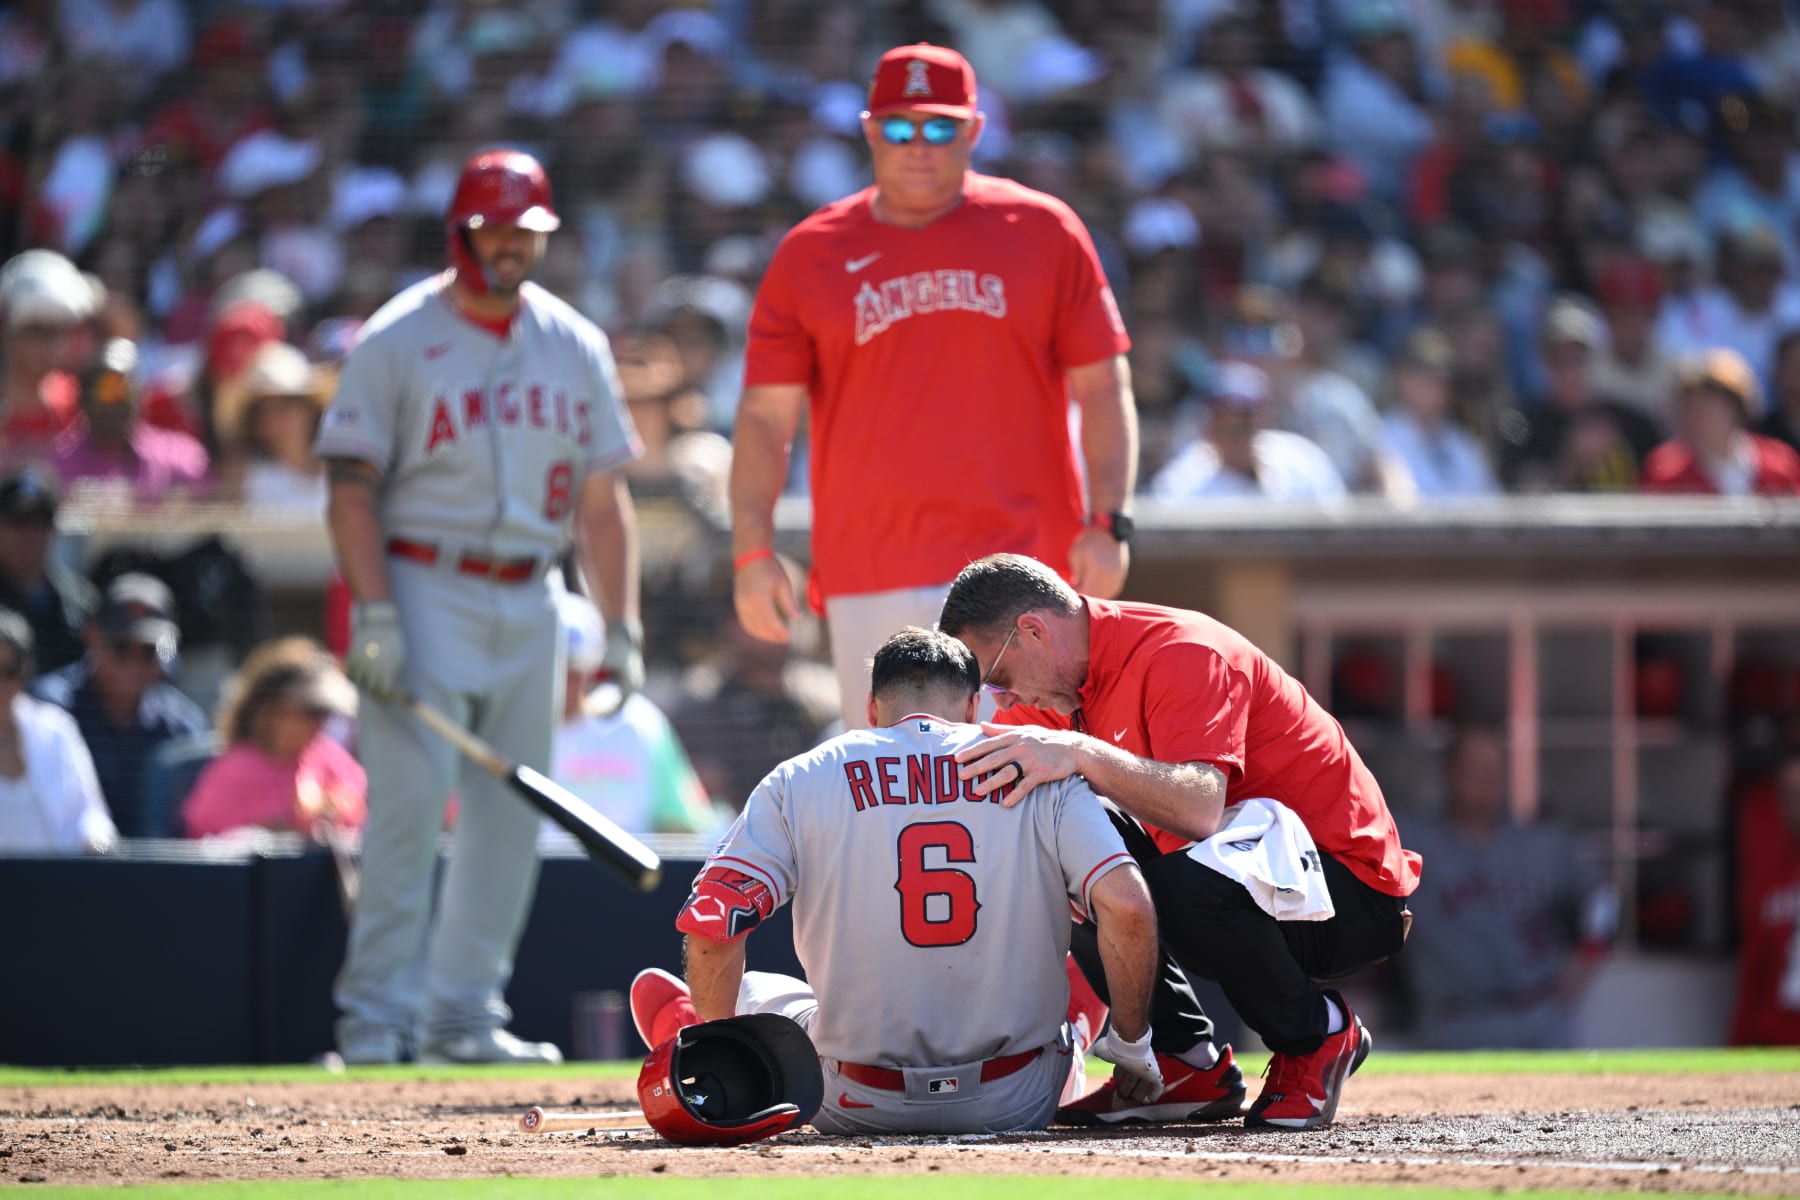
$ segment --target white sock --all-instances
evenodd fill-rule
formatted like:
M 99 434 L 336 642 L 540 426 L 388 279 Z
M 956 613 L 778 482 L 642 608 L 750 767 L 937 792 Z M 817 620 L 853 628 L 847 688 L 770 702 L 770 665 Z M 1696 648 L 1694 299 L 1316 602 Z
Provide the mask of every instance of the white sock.
M 1209 1070 L 1218 1063 L 1219 1054 L 1212 1040 L 1205 1040 L 1197 1043 L 1187 1051 L 1175 1056 L 1188 1065 L 1200 1070 Z
M 1327 1036 L 1334 1035 L 1343 1031 L 1347 1024 L 1347 1018 L 1341 1006 L 1328 995 L 1324 995 L 1324 1000 L 1327 1012 Z

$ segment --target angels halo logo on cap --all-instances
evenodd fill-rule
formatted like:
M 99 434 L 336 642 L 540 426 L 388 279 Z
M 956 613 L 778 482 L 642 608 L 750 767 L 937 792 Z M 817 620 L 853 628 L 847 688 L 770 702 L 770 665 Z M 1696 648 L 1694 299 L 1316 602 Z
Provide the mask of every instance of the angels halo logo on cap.
M 976 114 L 977 84 L 973 68 L 961 54 L 950 48 L 924 42 L 890 49 L 878 63 L 869 89 L 868 116 L 878 117 L 900 111 L 916 111 L 971 121 Z

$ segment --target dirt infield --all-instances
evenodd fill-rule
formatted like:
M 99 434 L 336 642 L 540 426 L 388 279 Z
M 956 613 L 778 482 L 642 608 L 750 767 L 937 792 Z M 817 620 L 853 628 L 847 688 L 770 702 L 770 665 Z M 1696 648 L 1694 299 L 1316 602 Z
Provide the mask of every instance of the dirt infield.
M 531 1103 L 560 1108 L 636 1107 L 628 1082 L 430 1081 L 337 1080 L 314 1084 L 0 1088 L 0 1183 L 105 1184 L 229 1179 L 649 1174 L 864 1175 L 940 1171 L 1382 1183 L 1401 1182 L 1488 1188 L 1552 1188 L 1800 1195 L 1800 1077 L 1793 1074 L 1610 1076 L 1508 1076 L 1377 1076 L 1352 1080 L 1334 1128 L 1307 1134 L 1254 1133 L 1235 1126 L 1178 1126 L 1146 1131 L 1060 1131 L 1006 1138 L 832 1138 L 804 1132 L 733 1150 L 677 1149 L 650 1133 L 520 1135 L 515 1119 Z

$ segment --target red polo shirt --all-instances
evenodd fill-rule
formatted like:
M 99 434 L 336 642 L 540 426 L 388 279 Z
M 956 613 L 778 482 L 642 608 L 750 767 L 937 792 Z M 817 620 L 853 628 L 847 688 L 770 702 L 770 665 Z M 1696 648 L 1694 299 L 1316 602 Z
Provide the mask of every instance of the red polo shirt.
M 1420 855 L 1404 849 L 1380 788 L 1335 719 L 1274 661 L 1232 628 L 1200 613 L 1148 604 L 1110 602 L 1087 597 L 1090 626 L 1089 669 L 1073 718 L 1018 704 L 995 715 L 1000 723 L 1079 729 L 1142 757 L 1166 763 L 1206 762 L 1228 775 L 1226 805 L 1248 798 L 1273 798 L 1299 814 L 1320 849 L 1339 859 L 1359 880 L 1388 895 L 1409 896 L 1420 881 Z M 1165 852 L 1188 845 L 1187 840 L 1150 826 L 1151 835 Z

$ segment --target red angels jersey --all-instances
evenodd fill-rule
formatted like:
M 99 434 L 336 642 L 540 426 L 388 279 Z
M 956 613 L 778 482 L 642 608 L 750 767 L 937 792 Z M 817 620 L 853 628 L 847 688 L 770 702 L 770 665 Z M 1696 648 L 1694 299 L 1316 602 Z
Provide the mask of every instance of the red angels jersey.
M 795 948 L 820 1005 L 811 1035 L 822 1056 L 892 1068 L 964 1063 L 1038 1048 L 1056 1041 L 1066 1013 L 1070 898 L 1088 908 L 1092 886 L 1110 871 L 1131 862 L 1122 840 L 1085 781 L 1076 777 L 1042 786 L 1010 809 L 958 779 L 955 752 L 983 738 L 982 728 L 915 714 L 889 727 L 846 733 L 776 768 L 763 780 L 698 876 L 676 923 L 681 931 L 722 943 L 743 937 L 778 906 L 793 900 Z
M 805 384 L 810 390 L 814 579 L 825 596 L 890 590 L 948 582 L 967 562 L 996 551 L 1030 554 L 1067 574 L 1069 546 L 1085 516 L 1078 465 L 1069 432 L 1066 371 L 1123 353 L 1130 344 L 1092 243 L 1079 218 L 1062 202 L 1012 182 L 970 173 L 962 205 L 924 229 L 905 229 L 874 220 L 871 188 L 821 209 L 787 233 L 760 285 L 750 326 L 745 385 Z
M 621 466 L 642 452 L 625 407 L 606 335 L 556 297 L 529 281 L 522 289 L 522 303 L 504 337 L 467 319 L 457 309 L 440 275 L 401 291 L 371 318 L 344 365 L 333 400 L 322 419 L 314 450 L 321 456 L 367 460 L 384 471 L 379 510 L 384 534 L 432 543 L 447 542 L 503 558 L 557 554 L 567 544 L 569 518 L 586 475 Z
M 1403 846 L 1381 789 L 1336 720 L 1273 660 L 1235 630 L 1204 614 L 1149 604 L 1104 601 L 1085 597 L 1090 619 L 1089 673 L 1073 718 L 1020 704 L 1005 708 L 994 716 L 998 723 L 1080 729 L 1140 757 L 1166 763 L 1206 762 L 1227 774 L 1226 806 L 1246 798 L 1278 799 L 1300 816 L 1319 849 L 1336 856 L 1360 881 L 1388 895 L 1409 896 L 1419 884 L 1421 858 Z M 1146 826 L 1163 851 L 1176 851 L 1190 843 L 1179 835 Z

